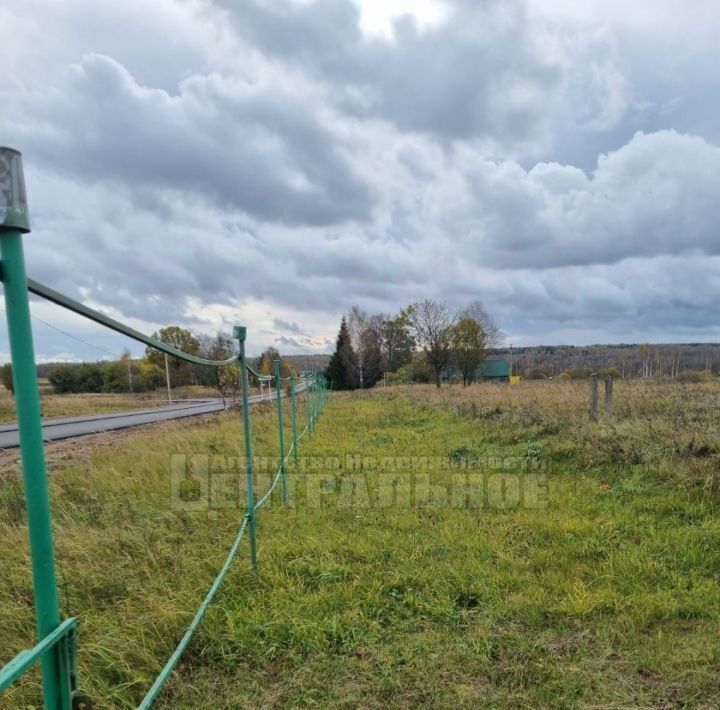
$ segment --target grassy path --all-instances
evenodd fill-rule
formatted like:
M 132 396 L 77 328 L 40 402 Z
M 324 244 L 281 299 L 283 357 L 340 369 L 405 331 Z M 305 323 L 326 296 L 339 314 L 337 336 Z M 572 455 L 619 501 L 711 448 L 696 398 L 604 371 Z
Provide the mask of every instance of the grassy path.
M 292 472 L 294 508 L 274 506 L 259 515 L 260 576 L 249 573 L 245 547 L 159 707 L 492 707 L 716 707 L 720 705 L 718 625 L 720 618 L 720 527 L 714 472 L 718 467 L 716 390 L 707 385 L 658 392 L 618 387 L 615 422 L 584 423 L 582 385 L 544 389 L 474 388 L 469 392 L 415 389 L 333 397 L 314 436 L 302 448 L 301 470 Z M 146 690 L 190 618 L 225 555 L 241 516 L 242 477 L 239 422 L 227 416 L 155 437 L 147 431 L 53 472 L 57 546 L 66 612 L 80 617 L 81 685 L 104 707 L 132 707 Z M 3 661 L 32 641 L 32 613 L 21 497 L 15 481 L 0 482 L 3 555 L 0 561 L 0 647 Z M 211 508 L 192 513 L 170 495 L 171 456 L 180 454 L 207 463 Z M 272 407 L 262 405 L 253 421 L 259 456 L 272 455 L 276 442 Z M 34 702 L 33 679 L 1 699 L 8 708 Z M 261 473 L 260 490 L 268 483 L 272 463 Z M 190 499 L 194 484 L 186 480 L 180 487 Z M 679 417 L 690 417 L 688 427 L 678 426 Z

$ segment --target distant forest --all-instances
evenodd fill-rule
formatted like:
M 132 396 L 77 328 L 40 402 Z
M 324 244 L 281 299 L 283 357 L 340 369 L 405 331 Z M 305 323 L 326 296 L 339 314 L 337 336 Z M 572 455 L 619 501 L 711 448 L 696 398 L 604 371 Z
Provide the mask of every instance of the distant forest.
M 653 377 L 657 376 L 674 377 L 685 370 L 709 371 L 720 375 L 720 344 L 710 343 L 687 343 L 683 344 L 631 344 L 576 346 L 567 345 L 500 348 L 489 348 L 486 356 L 510 359 L 511 354 L 513 374 L 528 377 L 553 377 L 565 372 L 573 372 L 581 376 L 584 371 L 601 371 L 616 370 L 618 376 L 625 378 Z M 308 370 L 324 371 L 330 359 L 330 354 L 310 354 L 306 355 L 287 355 L 282 357 L 297 371 Z M 60 363 L 44 363 L 38 365 L 38 376 L 45 379 L 51 370 Z M 252 359 L 255 367 L 259 364 L 260 357 Z
M 316 370 L 321 371 L 326 368 L 330 358 L 330 354 L 309 354 L 307 355 L 283 355 L 282 359 L 292 366 L 298 372 L 305 370 Z M 37 365 L 38 378 L 47 378 L 50 372 L 59 365 L 64 365 L 69 364 L 66 362 L 46 362 Z M 262 356 L 247 357 L 252 366 L 256 368 L 260 366 Z M 69 363 L 79 367 L 81 363 Z
M 565 372 L 581 375 L 583 371 L 601 371 L 616 370 L 617 375 L 624 378 L 676 377 L 684 371 L 707 371 L 720 374 L 720 344 L 710 343 L 688 343 L 684 344 L 631 344 L 576 346 L 542 346 L 494 349 L 488 351 L 488 356 L 511 358 L 513 374 L 529 377 L 553 377 Z

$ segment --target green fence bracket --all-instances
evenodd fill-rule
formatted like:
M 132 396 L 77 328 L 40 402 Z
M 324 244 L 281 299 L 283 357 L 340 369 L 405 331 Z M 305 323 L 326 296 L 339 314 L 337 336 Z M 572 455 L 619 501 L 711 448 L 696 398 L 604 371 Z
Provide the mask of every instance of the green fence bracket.
M 55 647 L 67 642 L 69 636 L 75 633 L 76 621 L 73 617 L 61 623 L 56 629 L 37 643 L 33 648 L 21 651 L 0 670 L 0 691 L 4 690 L 28 670 L 48 652 Z M 66 652 L 71 662 L 66 667 L 71 677 L 74 676 L 74 659 L 70 658 L 74 655 L 74 643 Z
M 277 409 L 280 462 L 280 472 L 283 504 L 287 505 L 288 499 L 287 474 L 285 456 L 283 414 L 282 393 L 281 364 L 279 359 L 274 361 L 275 371 L 276 395 Z
M 247 498 L 248 532 L 250 547 L 250 558 L 253 569 L 257 569 L 257 557 L 255 511 L 254 474 L 254 468 L 251 427 L 249 409 L 249 393 L 248 370 L 245 349 L 245 342 L 247 329 L 243 326 L 235 326 L 233 330 L 233 336 L 239 340 L 239 354 L 241 377 L 242 399 L 242 411 L 246 460 Z

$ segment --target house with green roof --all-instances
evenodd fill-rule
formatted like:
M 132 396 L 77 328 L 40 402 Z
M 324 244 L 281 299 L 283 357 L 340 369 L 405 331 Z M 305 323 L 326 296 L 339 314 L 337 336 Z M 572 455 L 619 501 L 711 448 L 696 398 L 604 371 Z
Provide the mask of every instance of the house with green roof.
M 480 381 L 493 382 L 509 382 L 510 376 L 510 371 L 509 362 L 502 358 L 487 358 L 481 364 L 476 373 L 476 379 Z
M 486 358 L 476 370 L 474 380 L 478 382 L 491 382 L 506 383 L 510 381 L 510 369 L 509 362 L 502 358 Z M 445 381 L 459 378 L 459 373 L 455 365 L 451 363 L 443 370 L 442 377 Z

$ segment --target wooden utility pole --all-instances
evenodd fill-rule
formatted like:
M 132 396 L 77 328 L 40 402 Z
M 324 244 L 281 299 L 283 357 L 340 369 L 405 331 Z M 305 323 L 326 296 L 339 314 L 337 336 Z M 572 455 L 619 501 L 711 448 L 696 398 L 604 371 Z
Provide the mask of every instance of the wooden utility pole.
M 607 418 L 611 418 L 613 409 L 613 376 L 609 373 L 605 378 L 605 414 Z
M 598 416 L 598 390 L 597 373 L 593 373 L 590 375 L 589 388 L 589 416 L 591 421 L 596 421 Z

